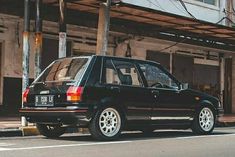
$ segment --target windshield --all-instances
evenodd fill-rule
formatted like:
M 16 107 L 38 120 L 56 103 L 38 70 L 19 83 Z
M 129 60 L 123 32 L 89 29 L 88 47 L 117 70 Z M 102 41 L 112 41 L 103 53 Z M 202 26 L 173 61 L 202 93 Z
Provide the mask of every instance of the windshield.
M 54 63 L 47 67 L 35 82 L 39 82 L 62 81 L 73 81 L 80 80 L 82 76 L 85 71 L 86 67 L 87 67 L 89 58 L 66 58 L 64 59 L 55 61 Z

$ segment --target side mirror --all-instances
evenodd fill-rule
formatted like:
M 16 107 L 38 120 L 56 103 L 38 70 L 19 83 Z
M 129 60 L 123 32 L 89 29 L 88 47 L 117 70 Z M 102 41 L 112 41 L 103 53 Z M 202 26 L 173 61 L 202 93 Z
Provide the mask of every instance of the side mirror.
M 189 88 L 189 84 L 187 83 L 182 83 L 180 86 L 182 90 L 185 90 Z

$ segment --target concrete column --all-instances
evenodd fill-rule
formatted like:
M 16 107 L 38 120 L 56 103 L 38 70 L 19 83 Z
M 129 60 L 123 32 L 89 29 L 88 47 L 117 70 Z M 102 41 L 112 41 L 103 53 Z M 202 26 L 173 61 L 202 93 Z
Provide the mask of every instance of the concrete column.
M 107 0 L 107 2 L 100 5 L 99 14 L 98 28 L 97 37 L 97 41 L 96 54 L 101 55 L 105 55 L 107 54 L 108 44 L 109 29 L 110 21 L 110 12 L 111 0 Z
M 232 113 L 235 113 L 235 55 L 233 55 L 232 58 Z
M 24 24 L 23 41 L 23 48 L 22 65 L 23 70 L 22 81 L 22 93 L 24 92 L 29 85 L 29 62 L 30 46 L 29 42 L 30 22 L 30 0 L 24 0 Z M 25 117 L 21 117 L 21 124 L 23 127 L 28 125 L 26 120 Z M 22 108 L 23 106 L 23 98 L 22 100 Z
M 220 59 L 220 100 L 223 106 L 224 99 L 223 97 L 224 89 L 224 85 L 225 81 L 224 83 L 225 77 L 225 60 L 222 56 Z
M 66 20 L 65 22 L 66 14 L 66 6 L 67 8 L 65 0 L 59 0 L 59 16 L 60 14 L 59 21 L 59 56 L 58 54 L 59 58 L 67 57 L 66 56 L 66 39 L 67 37 L 66 28 L 67 30 L 66 25 Z
M 115 51 L 115 56 L 125 57 L 123 56 L 125 56 L 125 52 L 127 48 L 127 47 L 126 43 L 119 43 L 116 48 Z
M 132 51 L 131 47 L 130 43 L 131 45 L 130 40 L 127 45 L 127 49 L 126 52 L 125 57 L 131 58 L 132 56 Z
M 35 21 L 35 58 L 34 75 L 35 80 L 38 77 L 41 72 L 41 62 L 42 46 L 42 21 L 41 14 L 42 8 L 41 10 L 42 6 L 42 0 L 36 0 L 35 3 L 36 12 Z

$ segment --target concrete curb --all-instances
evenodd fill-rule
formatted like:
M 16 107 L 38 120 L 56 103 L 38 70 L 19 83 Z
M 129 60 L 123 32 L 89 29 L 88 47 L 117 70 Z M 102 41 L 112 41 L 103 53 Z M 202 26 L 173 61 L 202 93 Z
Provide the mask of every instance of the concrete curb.
M 21 127 L 20 129 L 22 132 L 22 136 L 33 136 L 40 135 L 40 134 L 37 128 L 35 127 L 37 126 L 28 126 L 26 127 Z
M 23 136 L 33 136 L 40 135 L 39 131 L 37 130 L 36 126 L 29 126 L 25 127 L 15 128 L 4 129 L 0 129 L 0 137 L 8 137 Z
M 22 136 L 35 136 L 40 135 L 40 133 L 37 128 L 36 126 L 29 126 L 25 127 L 21 127 L 20 129 L 22 132 Z M 83 134 L 89 133 L 88 129 L 84 128 L 79 128 L 81 129 L 77 128 L 68 128 L 66 131 L 66 133 L 79 133 L 79 132 Z
M 22 130 L 21 130 L 17 128 L 15 129 L 0 129 L 0 137 L 9 137 L 22 136 L 23 135 Z
M 235 122 L 228 122 L 224 121 L 226 122 L 218 122 L 217 125 L 219 127 L 234 127 L 235 126 Z

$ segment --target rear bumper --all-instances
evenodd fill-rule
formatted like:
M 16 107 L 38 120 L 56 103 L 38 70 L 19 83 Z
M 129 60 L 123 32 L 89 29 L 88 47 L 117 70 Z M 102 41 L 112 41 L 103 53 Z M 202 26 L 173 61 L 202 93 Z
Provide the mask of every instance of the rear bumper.
M 26 120 L 32 123 L 38 123 L 57 124 L 70 125 L 87 126 L 90 120 L 90 118 L 88 118 L 88 109 L 86 108 L 80 108 L 74 107 L 73 109 L 65 108 L 32 108 L 29 107 L 25 108 L 21 108 L 19 111 L 21 116 L 27 117 L 26 118 Z

